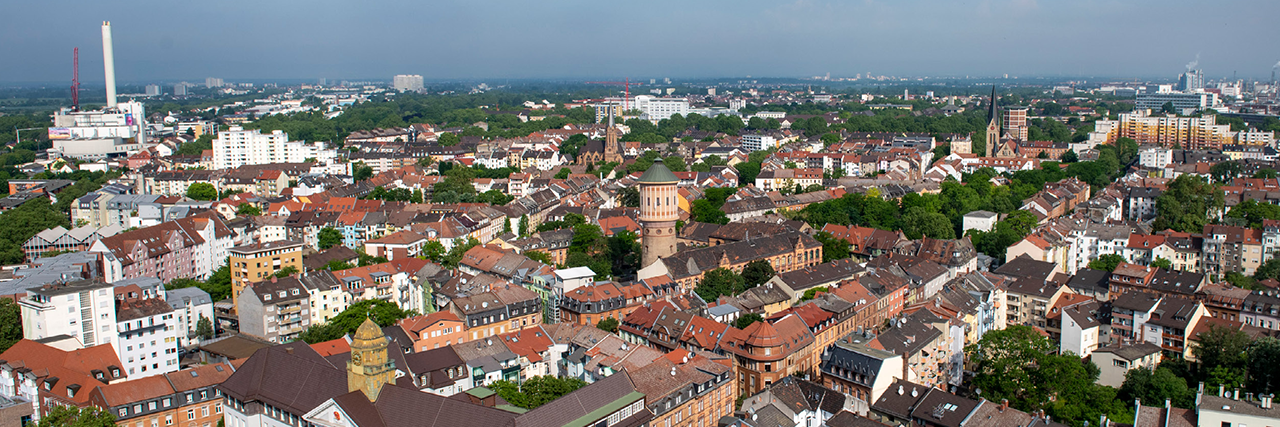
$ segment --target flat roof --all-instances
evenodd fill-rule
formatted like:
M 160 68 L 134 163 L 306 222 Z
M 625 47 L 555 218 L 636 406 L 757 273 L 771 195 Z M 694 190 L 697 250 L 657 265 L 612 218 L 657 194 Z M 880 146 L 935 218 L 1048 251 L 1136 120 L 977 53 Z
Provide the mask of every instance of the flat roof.
M 565 269 L 555 271 L 556 276 L 561 279 L 574 279 L 590 277 L 594 277 L 596 273 L 588 267 L 575 267 L 571 268 Z

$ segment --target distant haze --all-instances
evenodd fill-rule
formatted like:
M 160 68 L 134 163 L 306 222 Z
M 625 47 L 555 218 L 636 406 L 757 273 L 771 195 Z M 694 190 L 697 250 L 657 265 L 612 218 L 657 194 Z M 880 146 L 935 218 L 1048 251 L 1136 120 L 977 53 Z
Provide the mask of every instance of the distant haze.
M 1194 60 L 1209 78 L 1232 76 L 1267 78 L 1280 58 L 1280 1 L 1180 1 L 1023 0 L 709 1 L 489 0 L 443 1 L 221 0 L 204 2 L 162 1 L 15 1 L 6 2 L 4 25 L 0 25 L 0 82 L 58 82 L 71 80 L 71 48 L 81 47 L 81 81 L 102 84 L 101 20 L 113 21 L 118 80 L 123 84 L 181 80 L 200 81 L 209 76 L 227 79 L 388 79 L 395 74 L 421 74 L 427 79 L 540 78 L 778 77 L 879 75 L 1173 77 Z

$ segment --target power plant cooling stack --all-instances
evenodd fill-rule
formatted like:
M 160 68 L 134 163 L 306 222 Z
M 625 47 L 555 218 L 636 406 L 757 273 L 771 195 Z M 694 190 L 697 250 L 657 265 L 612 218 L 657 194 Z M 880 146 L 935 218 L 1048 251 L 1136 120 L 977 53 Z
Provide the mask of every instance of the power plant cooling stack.
M 104 64 L 104 69 L 106 89 L 107 108 L 114 108 L 117 106 L 116 95 L 116 87 L 111 27 L 109 21 L 104 21 L 102 25 L 102 37 Z

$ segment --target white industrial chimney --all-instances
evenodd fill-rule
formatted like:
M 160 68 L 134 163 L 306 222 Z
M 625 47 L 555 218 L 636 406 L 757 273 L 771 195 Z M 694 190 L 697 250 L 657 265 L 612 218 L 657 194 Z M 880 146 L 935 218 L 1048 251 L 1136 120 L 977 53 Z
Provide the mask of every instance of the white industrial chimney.
M 117 106 L 116 95 L 116 86 L 114 64 L 114 56 L 113 52 L 111 27 L 109 21 L 104 21 L 102 25 L 102 37 L 104 64 L 104 69 L 106 89 L 107 108 L 114 108 Z

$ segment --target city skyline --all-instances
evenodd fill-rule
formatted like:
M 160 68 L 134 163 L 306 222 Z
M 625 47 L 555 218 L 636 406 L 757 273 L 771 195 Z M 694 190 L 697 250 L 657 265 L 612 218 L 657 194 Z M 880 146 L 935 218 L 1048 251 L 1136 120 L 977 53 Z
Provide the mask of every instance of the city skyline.
M 1280 54 L 1266 45 L 1280 34 L 1263 19 L 1280 11 L 1280 3 L 1240 1 L 1215 4 L 1221 11 L 1248 10 L 1239 17 L 1199 27 L 1231 36 L 1160 37 L 1204 7 L 1190 2 L 1142 2 L 1119 4 L 1097 1 L 1056 4 L 1026 0 L 987 0 L 972 2 L 913 1 L 904 3 L 807 1 L 726 5 L 655 3 L 638 8 L 580 2 L 552 5 L 513 2 L 423 4 L 396 1 L 357 6 L 322 1 L 302 11 L 285 4 L 233 2 L 213 6 L 167 5 L 166 9 L 131 7 L 126 9 L 89 2 L 76 6 L 24 3 L 10 6 L 17 16 L 30 16 L 0 30 L 0 57 L 13 59 L 0 66 L 0 82 L 55 82 L 71 79 L 71 48 L 81 47 L 82 81 L 90 85 L 102 83 L 98 25 L 106 19 L 116 27 L 117 78 L 123 83 L 188 80 L 216 76 L 231 80 L 309 79 L 328 78 L 388 80 L 394 74 L 419 74 L 427 81 L 457 79 L 565 79 L 616 76 L 677 78 L 851 76 L 866 74 L 906 76 L 1023 76 L 1172 77 L 1194 63 L 1209 77 L 1268 78 Z M 606 31 L 618 31 L 615 37 L 600 37 Z

